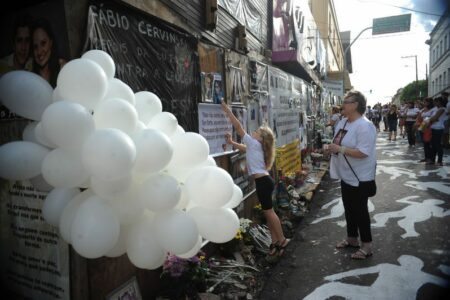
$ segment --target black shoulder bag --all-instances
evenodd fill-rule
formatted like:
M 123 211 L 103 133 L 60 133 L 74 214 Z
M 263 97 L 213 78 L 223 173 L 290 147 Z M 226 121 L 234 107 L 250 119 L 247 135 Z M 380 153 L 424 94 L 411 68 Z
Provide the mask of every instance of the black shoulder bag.
M 364 191 L 365 191 L 367 196 L 370 197 L 372 197 L 376 195 L 377 189 L 375 178 L 374 180 L 366 181 L 360 181 L 358 177 L 353 169 L 346 156 L 347 155 L 343 155 L 345 159 L 351 170 L 357 179 L 359 183 L 359 187 Z M 347 121 L 346 121 L 343 128 L 345 128 Z

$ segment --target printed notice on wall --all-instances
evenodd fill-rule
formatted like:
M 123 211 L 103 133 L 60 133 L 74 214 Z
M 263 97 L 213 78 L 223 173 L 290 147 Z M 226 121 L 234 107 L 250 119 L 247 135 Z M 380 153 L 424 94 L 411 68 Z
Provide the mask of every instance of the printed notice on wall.
M 7 181 L 1 180 L 0 211 L 0 227 L 2 231 L 1 237 L 0 260 L 2 282 L 10 290 L 29 299 L 70 299 L 69 270 L 69 246 L 59 236 L 58 229 L 46 223 L 41 214 L 42 203 L 48 193 L 36 191 L 30 181 Z
M 225 139 L 225 133 L 232 133 L 232 127 L 231 123 L 225 115 L 220 106 L 221 105 L 199 103 L 198 111 L 199 113 L 199 134 L 203 136 L 207 141 L 209 145 L 210 149 L 210 154 L 216 154 L 221 153 L 232 150 L 231 145 L 227 145 Z

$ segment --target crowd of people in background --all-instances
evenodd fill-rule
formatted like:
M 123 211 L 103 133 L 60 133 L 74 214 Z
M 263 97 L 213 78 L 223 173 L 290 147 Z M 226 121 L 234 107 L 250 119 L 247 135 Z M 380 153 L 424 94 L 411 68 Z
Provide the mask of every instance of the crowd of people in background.
M 428 165 L 436 165 L 443 166 L 443 148 L 450 148 L 450 135 L 449 131 L 450 121 L 450 108 L 449 93 L 443 91 L 440 96 L 434 98 L 428 97 L 421 100 L 414 100 L 407 101 L 399 106 L 395 104 L 384 104 L 378 103 L 372 107 L 368 105 L 365 114 L 366 118 L 370 120 L 375 125 L 377 132 L 381 132 L 381 127 L 383 127 L 383 131 L 387 133 L 389 141 L 395 141 L 399 138 L 407 139 L 409 147 L 415 147 L 423 144 L 424 156 L 420 161 Z M 334 135 L 334 130 L 339 118 L 339 106 L 333 106 L 329 122 L 326 126 L 332 126 Z

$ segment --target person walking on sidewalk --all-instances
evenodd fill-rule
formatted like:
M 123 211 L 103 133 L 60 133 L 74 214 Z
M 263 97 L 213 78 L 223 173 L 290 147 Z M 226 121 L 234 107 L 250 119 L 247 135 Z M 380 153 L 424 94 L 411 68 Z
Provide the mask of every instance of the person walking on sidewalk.
M 351 255 L 351 259 L 364 259 L 372 255 L 372 240 L 370 218 L 368 208 L 368 198 L 367 189 L 362 187 L 359 181 L 364 182 L 374 180 L 376 169 L 376 127 L 364 115 L 367 101 L 364 95 L 358 91 L 350 91 L 344 96 L 343 106 L 344 108 L 343 113 L 344 117 L 340 122 L 336 128 L 337 132 L 334 137 L 333 142 L 328 147 L 328 151 L 332 152 L 330 167 L 330 178 L 341 180 L 341 190 L 344 207 L 347 226 L 347 238 L 337 244 L 336 248 L 340 249 L 350 247 L 361 248 Z M 358 237 L 360 235 L 361 245 L 359 244 Z
M 221 104 L 224 112 L 231 122 L 237 133 L 242 138 L 243 144 L 238 143 L 232 140 L 231 134 L 227 133 L 225 137 L 228 144 L 241 151 L 246 152 L 247 168 L 249 174 L 255 181 L 257 196 L 263 210 L 271 236 L 271 243 L 269 251 L 269 255 L 273 256 L 277 255 L 281 256 L 285 250 L 290 241 L 284 235 L 279 217 L 275 212 L 272 205 L 272 194 L 274 190 L 274 179 L 270 176 L 269 171 L 272 167 L 275 155 L 275 138 L 271 129 L 267 126 L 263 126 L 254 131 L 251 136 L 247 134 L 242 125 L 225 102 L 222 100 Z
M 392 104 L 388 113 L 387 116 L 389 131 L 389 135 L 388 140 L 391 141 L 391 140 L 396 141 L 397 133 L 398 122 L 399 116 L 397 108 L 398 107 L 394 104 Z

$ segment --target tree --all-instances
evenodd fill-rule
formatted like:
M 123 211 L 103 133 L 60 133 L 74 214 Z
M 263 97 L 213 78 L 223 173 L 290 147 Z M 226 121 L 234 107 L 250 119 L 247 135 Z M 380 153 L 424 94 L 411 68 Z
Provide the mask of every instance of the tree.
M 414 101 L 417 99 L 416 92 L 416 84 L 415 80 L 404 87 L 401 93 L 400 97 L 400 101 L 403 103 L 409 101 Z M 428 84 L 427 80 L 419 80 L 418 83 L 419 94 L 419 98 L 422 99 L 428 94 Z

